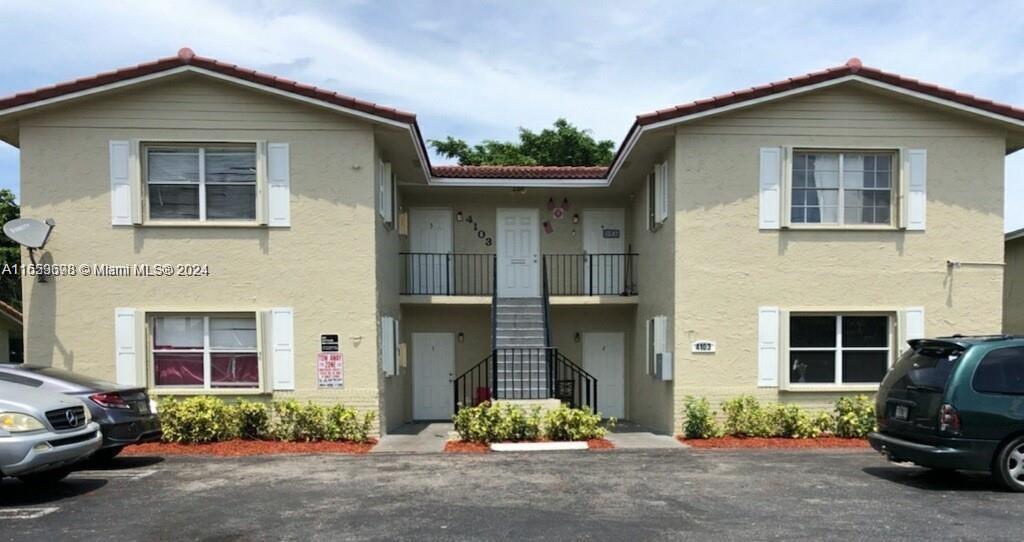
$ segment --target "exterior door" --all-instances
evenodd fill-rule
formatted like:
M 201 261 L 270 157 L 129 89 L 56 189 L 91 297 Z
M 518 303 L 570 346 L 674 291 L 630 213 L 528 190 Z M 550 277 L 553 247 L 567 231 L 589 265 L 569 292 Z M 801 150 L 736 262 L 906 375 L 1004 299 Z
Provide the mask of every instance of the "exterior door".
M 452 226 L 451 211 L 447 209 L 432 209 L 412 208 L 410 212 L 410 248 L 412 253 L 407 262 L 407 283 L 404 288 L 406 293 L 418 295 L 450 295 L 452 268 L 451 264 L 452 242 Z
M 417 420 L 450 420 L 453 413 L 452 390 L 452 381 L 454 377 L 454 337 L 452 333 L 412 333 L 413 418 Z
M 584 279 L 584 295 L 622 295 L 626 289 L 628 258 L 625 254 L 625 213 L 623 209 L 584 209 L 584 250 L 585 254 Z
M 623 418 L 625 401 L 624 394 L 625 389 L 624 378 L 624 333 L 605 333 L 583 333 L 583 361 L 585 370 L 592 374 L 598 380 L 598 399 L 597 403 L 598 411 L 605 417 Z
M 497 227 L 498 297 L 540 297 L 539 232 L 539 215 L 537 209 L 497 209 Z

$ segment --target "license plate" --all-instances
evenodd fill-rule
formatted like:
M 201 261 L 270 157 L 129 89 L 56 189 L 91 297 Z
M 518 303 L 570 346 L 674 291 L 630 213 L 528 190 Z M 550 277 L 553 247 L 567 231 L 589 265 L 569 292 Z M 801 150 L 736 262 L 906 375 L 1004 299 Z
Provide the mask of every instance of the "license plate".
M 909 417 L 909 407 L 905 405 L 896 405 L 893 415 L 894 419 L 907 421 Z

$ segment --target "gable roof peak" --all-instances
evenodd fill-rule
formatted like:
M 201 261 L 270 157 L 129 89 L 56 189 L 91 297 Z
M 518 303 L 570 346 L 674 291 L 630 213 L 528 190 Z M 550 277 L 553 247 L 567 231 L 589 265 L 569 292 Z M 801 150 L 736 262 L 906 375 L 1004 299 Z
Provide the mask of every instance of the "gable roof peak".
M 194 51 L 190 48 L 186 46 L 178 50 L 177 56 L 182 62 L 187 64 L 191 62 L 196 55 Z

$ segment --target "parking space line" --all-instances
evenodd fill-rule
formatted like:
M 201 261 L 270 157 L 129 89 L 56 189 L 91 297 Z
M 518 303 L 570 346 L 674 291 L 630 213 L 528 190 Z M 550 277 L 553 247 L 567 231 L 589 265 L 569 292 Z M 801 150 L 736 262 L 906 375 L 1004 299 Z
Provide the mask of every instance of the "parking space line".
M 12 508 L 0 509 L 0 519 L 5 520 L 34 519 L 42 517 L 52 513 L 58 511 L 60 507 L 38 507 L 34 508 Z

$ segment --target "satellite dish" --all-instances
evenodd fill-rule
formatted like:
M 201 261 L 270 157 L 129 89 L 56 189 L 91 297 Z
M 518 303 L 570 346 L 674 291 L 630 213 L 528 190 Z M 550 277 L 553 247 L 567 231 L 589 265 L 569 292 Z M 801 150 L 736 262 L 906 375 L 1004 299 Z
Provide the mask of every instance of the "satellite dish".
M 29 218 L 19 218 L 8 222 L 3 225 L 4 234 L 14 241 L 28 248 L 29 258 L 34 267 L 36 263 L 34 251 L 43 247 L 47 241 L 55 224 L 52 218 L 48 219 L 44 222 Z M 38 274 L 38 282 L 47 282 L 45 274 Z
M 4 233 L 12 240 L 30 249 L 38 249 L 44 246 L 55 224 L 53 219 L 48 219 L 44 222 L 35 219 L 27 218 L 20 218 L 7 222 L 3 227 Z

